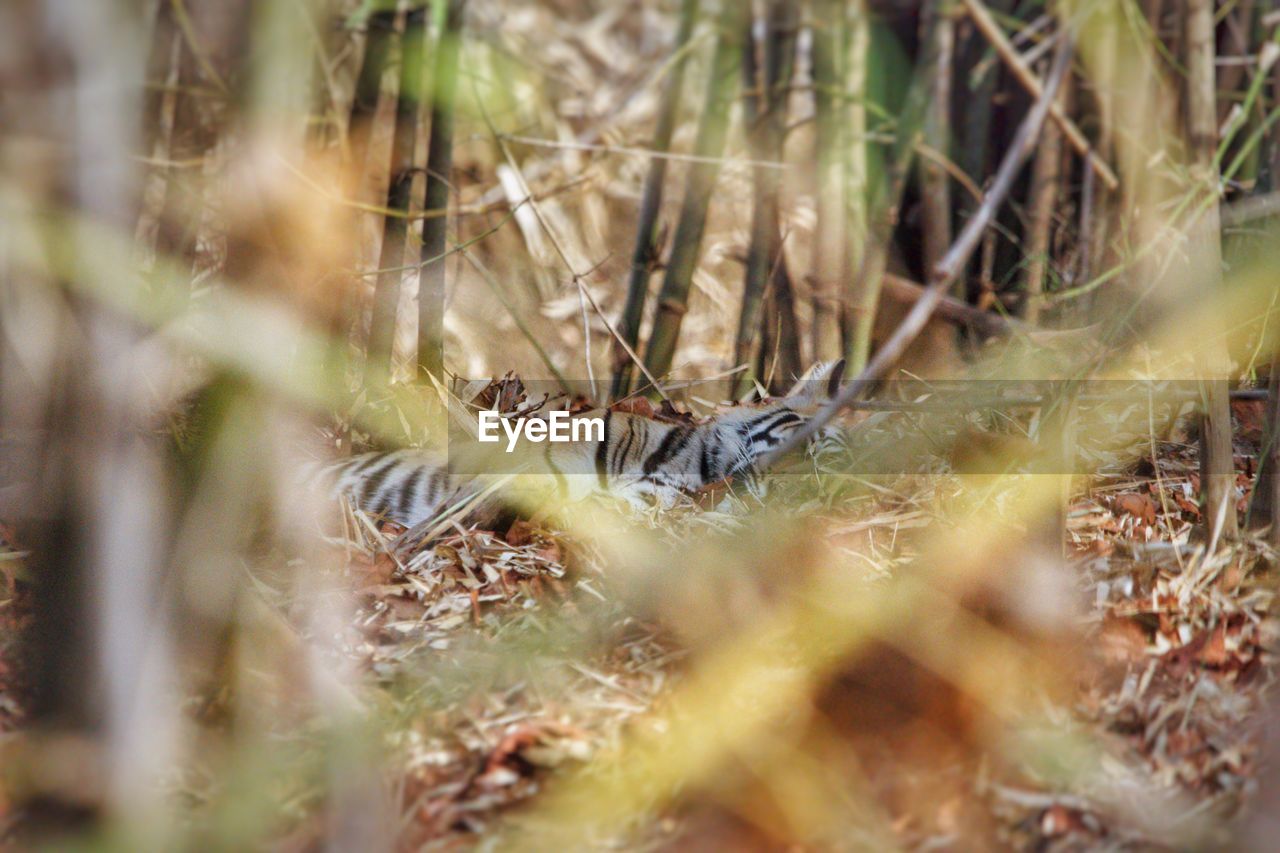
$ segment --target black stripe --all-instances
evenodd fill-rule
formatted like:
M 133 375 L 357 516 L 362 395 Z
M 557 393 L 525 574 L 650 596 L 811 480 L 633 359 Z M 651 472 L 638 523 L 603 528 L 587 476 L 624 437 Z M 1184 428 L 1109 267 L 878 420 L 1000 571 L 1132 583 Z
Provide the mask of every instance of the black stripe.
M 402 518 L 406 518 L 411 510 L 418 486 L 425 471 L 425 467 L 420 466 L 415 469 L 401 488 L 397 509 L 398 515 Z
M 446 471 L 440 468 L 434 468 L 428 481 L 425 497 L 427 498 L 426 503 L 433 508 L 441 502 L 441 495 L 446 484 L 448 475 Z
M 651 475 L 663 464 L 676 456 L 688 441 L 693 432 L 692 428 L 680 427 L 674 427 L 667 434 L 656 450 L 645 460 L 642 471 L 646 475 Z
M 704 485 L 708 484 L 712 482 L 711 457 L 711 443 L 707 435 L 704 433 L 699 467 L 701 480 Z
M 612 410 L 606 410 L 604 421 L 603 437 L 596 450 L 595 459 L 595 464 L 599 485 L 602 490 L 608 490 L 608 478 L 607 465 L 608 445 Z
M 363 458 L 358 458 L 352 461 L 357 463 L 350 467 L 348 473 L 353 475 L 365 472 L 380 461 L 390 457 L 394 457 L 394 453 L 375 453 L 368 454 Z
M 625 443 L 619 442 L 619 450 L 615 454 L 612 469 L 613 476 L 620 476 L 631 446 L 634 443 L 637 431 L 641 425 L 633 418 L 628 420 L 628 428 Z
M 782 412 L 770 423 L 752 433 L 748 439 L 752 442 L 758 441 L 771 433 L 780 426 L 786 423 L 797 423 L 803 419 L 793 411 L 787 410 Z
M 397 465 L 399 460 L 393 456 L 386 460 L 386 464 L 370 472 L 367 478 L 361 486 L 358 495 L 361 507 L 367 511 L 372 509 L 370 504 L 386 478 Z

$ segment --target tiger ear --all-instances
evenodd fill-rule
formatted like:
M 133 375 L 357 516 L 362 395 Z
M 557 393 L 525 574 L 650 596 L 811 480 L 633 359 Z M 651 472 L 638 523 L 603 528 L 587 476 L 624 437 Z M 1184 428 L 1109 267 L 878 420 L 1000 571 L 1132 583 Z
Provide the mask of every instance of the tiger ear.
M 797 380 L 786 396 L 812 404 L 830 399 L 836 395 L 844 375 L 846 363 L 843 359 L 815 363 Z

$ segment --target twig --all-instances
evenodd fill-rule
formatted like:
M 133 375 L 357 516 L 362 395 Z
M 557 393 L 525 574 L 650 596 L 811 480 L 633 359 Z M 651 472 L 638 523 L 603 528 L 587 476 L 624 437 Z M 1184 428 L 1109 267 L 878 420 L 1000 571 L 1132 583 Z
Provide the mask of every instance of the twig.
M 1030 331 L 1018 320 L 978 308 L 952 296 L 944 296 L 940 301 L 936 310 L 938 316 L 957 324 L 968 325 L 985 337 L 996 337 L 1008 335 L 1020 331 Z M 884 291 L 895 299 L 908 303 L 916 303 L 926 292 L 925 286 L 900 276 L 885 274 L 883 278 Z
M 587 300 L 615 341 L 619 344 L 661 396 L 666 399 L 665 393 L 634 350 L 616 330 L 583 282 L 583 275 L 575 270 L 556 235 L 543 215 L 539 206 L 530 193 L 522 172 L 511 153 L 505 138 L 498 132 L 473 82 L 473 95 L 482 117 L 491 134 L 501 149 L 506 160 L 519 180 L 526 197 L 521 203 L 527 200 L 538 220 L 583 298 Z M 596 388 L 589 364 L 588 369 L 594 395 Z
M 1068 32 L 1059 47 L 1045 89 L 1018 129 L 983 201 L 952 246 L 931 272 L 929 285 L 903 321 L 859 376 L 847 385 L 805 425 L 795 431 L 777 448 L 761 460 L 760 470 L 768 469 L 787 453 L 812 437 L 843 409 L 856 399 L 897 360 L 920 333 L 980 241 L 985 229 L 1003 203 L 1043 126 L 1070 64 L 1073 40 Z
M 1044 86 L 1012 45 L 981 0 L 962 0 L 975 26 L 988 40 L 1022 86 L 1035 98 L 1043 99 Z M 1078 154 L 1087 158 L 1090 166 L 1112 191 L 1119 186 L 1118 178 L 1106 163 L 1094 151 L 1081 130 L 1066 114 L 1056 102 L 1050 109 L 1050 114 L 1062 130 L 1068 141 Z
M 793 167 L 787 163 L 769 160 L 706 156 L 668 152 L 639 147 L 621 146 L 544 139 L 519 135 L 503 134 L 502 138 L 508 141 L 545 147 L 606 153 L 621 154 L 673 161 L 708 164 L 724 166 L 765 168 L 783 171 L 789 170 Z
M 643 185 L 626 298 L 620 320 L 621 334 L 631 347 L 638 345 L 641 323 L 649 285 L 658 255 L 658 223 L 661 210 L 667 162 L 663 157 L 650 160 Z M 676 125 L 688 49 L 698 12 L 698 0 L 683 0 L 671 69 L 659 98 L 659 113 L 651 144 L 652 149 L 667 153 Z M 632 380 L 631 365 L 620 352 L 615 352 L 611 363 L 612 379 L 610 398 L 617 398 L 627 393 Z
M 572 393 L 573 389 L 546 351 L 525 323 L 517 310 L 507 299 L 500 285 L 489 271 L 467 248 L 467 244 L 458 244 L 452 251 L 460 252 L 463 258 L 468 261 L 490 288 L 496 297 L 504 306 L 519 330 L 531 344 L 543 362 L 555 377 L 561 388 L 567 393 Z
M 176 20 L 190 51 L 205 74 L 222 95 L 230 94 L 230 89 L 212 63 L 207 52 L 196 37 L 193 24 L 186 9 L 184 0 L 171 0 L 172 6 Z

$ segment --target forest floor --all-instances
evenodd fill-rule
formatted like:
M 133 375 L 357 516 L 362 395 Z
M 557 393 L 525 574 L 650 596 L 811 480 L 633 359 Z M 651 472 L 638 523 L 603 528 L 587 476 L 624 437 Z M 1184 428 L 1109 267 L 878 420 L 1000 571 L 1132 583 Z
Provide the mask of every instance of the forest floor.
M 1163 801 L 1188 814 L 1237 815 L 1258 771 L 1264 693 L 1274 679 L 1272 602 L 1276 585 L 1257 545 L 1243 544 L 1209 553 L 1191 537 L 1199 522 L 1197 448 L 1184 434 L 1159 444 L 1159 458 L 1142 460 L 1126 475 L 1095 479 L 1073 499 L 1068 524 L 1076 593 L 1085 603 L 1082 629 L 1097 664 L 1079 687 L 1069 714 L 1107 747 L 1113 779 L 1097 791 L 1033 789 L 974 779 L 970 807 L 988 811 L 1008 844 L 1023 849 L 1068 848 L 1104 842 L 1141 846 L 1168 838 L 1167 828 L 1144 827 L 1116 814 L 1114 798 L 1130 796 L 1135 805 Z M 407 660 L 458 654 L 462 661 L 510 647 L 512 636 L 527 636 L 541 657 L 538 684 L 511 677 L 486 688 L 457 690 L 402 748 L 405 844 L 473 837 L 495 827 L 512 806 L 534 800 L 561 769 L 621 749 L 625 735 L 645 727 L 684 672 L 685 652 L 670 631 L 637 618 L 610 594 L 609 567 L 558 533 L 519 522 L 505 538 L 486 531 L 457 531 L 397 565 L 374 550 L 356 551 L 349 568 L 361 586 L 361 605 L 348 636 L 348 651 L 375 679 L 393 685 Z M 1245 509 L 1261 438 L 1260 405 L 1237 403 L 1237 462 Z M 859 507 L 859 517 L 897 538 L 899 531 L 924 523 L 910 496 L 890 494 Z M 609 626 L 588 655 L 557 632 L 578 617 L 583 632 Z M 679 823 L 658 812 L 648 835 L 656 844 L 679 837 Z M 896 826 L 908 846 L 928 845 L 920 827 Z M 452 666 L 427 670 L 442 680 L 437 695 L 446 697 Z
M 672 632 L 629 611 L 612 593 L 607 564 L 564 534 L 519 521 L 504 535 L 461 528 L 400 559 L 390 558 L 371 529 L 340 546 L 346 556 L 343 582 L 356 592 L 358 606 L 341 639 L 342 654 L 363 673 L 364 701 L 394 710 L 386 747 L 393 761 L 401 848 L 464 845 L 501 825 L 515 806 L 532 803 L 564 771 L 621 749 L 628 734 L 644 730 L 685 673 L 686 653 Z M 1239 813 L 1259 773 L 1264 694 L 1274 679 L 1272 603 L 1276 587 L 1260 545 L 1246 543 L 1209 553 L 1187 539 L 1200 520 L 1194 500 L 1198 478 L 1194 442 L 1160 442 L 1158 460 L 1144 459 L 1126 476 L 1095 479 L 1072 500 L 1069 522 L 1071 566 L 1085 614 L 1081 628 L 1096 659 L 1066 712 L 1105 746 L 1110 784 L 1093 791 L 1006 784 L 998 779 L 973 779 L 965 809 L 980 809 L 998 825 L 1001 840 L 1018 849 L 1073 849 L 1105 843 L 1123 847 L 1166 846 L 1168 828 L 1144 827 L 1117 812 L 1117 798 L 1178 803 L 1182 812 L 1228 821 Z M 17 640 L 30 621 L 31 587 L 18 558 L 6 552 L 0 578 L 0 738 L 13 738 L 21 730 L 27 698 L 16 662 Z M 1261 431 L 1260 405 L 1236 404 L 1238 481 L 1248 497 Z M 924 523 L 908 496 L 889 494 L 859 508 L 860 518 L 890 533 Z M 679 816 L 659 810 L 639 835 L 658 847 L 680 836 Z M 944 814 L 929 831 L 904 820 L 894 825 L 906 847 L 927 846 L 948 823 Z M 538 680 L 525 679 L 521 661 L 492 665 L 514 645 L 525 645 L 539 656 Z M 291 604 L 282 592 L 273 601 L 287 616 Z

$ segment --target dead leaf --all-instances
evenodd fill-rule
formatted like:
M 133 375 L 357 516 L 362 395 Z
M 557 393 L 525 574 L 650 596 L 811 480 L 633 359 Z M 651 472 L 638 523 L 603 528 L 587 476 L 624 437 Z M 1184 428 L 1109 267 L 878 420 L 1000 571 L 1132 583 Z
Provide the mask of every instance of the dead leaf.
M 1127 663 L 1139 660 L 1144 657 L 1148 645 L 1147 634 L 1138 623 L 1132 618 L 1109 615 L 1104 620 L 1099 636 L 1099 642 L 1103 656 L 1108 662 Z
M 1147 494 L 1131 493 L 1118 496 L 1115 500 L 1115 509 L 1133 516 L 1146 525 L 1150 526 L 1155 524 L 1157 513 L 1157 506 Z

